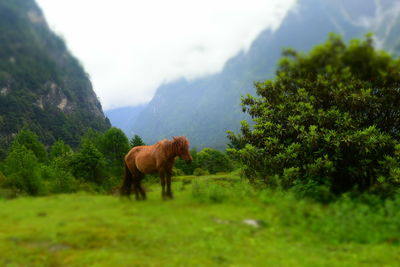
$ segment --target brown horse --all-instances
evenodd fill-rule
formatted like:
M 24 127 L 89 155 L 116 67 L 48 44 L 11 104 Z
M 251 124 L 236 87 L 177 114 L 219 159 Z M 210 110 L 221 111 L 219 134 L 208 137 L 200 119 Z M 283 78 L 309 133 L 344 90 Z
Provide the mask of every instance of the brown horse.
M 162 195 L 163 199 L 169 198 L 173 198 L 171 190 L 171 182 L 172 170 L 176 157 L 179 157 L 189 163 L 193 162 L 189 150 L 189 142 L 187 138 L 183 136 L 175 137 L 171 140 L 164 139 L 153 145 L 147 146 L 139 146 L 132 148 L 124 158 L 125 168 L 125 174 L 121 189 L 121 194 L 130 197 L 132 186 L 137 200 L 146 199 L 146 194 L 141 185 L 141 181 L 145 174 L 155 173 L 159 173 L 162 189 Z M 165 186 L 167 187 L 165 191 Z

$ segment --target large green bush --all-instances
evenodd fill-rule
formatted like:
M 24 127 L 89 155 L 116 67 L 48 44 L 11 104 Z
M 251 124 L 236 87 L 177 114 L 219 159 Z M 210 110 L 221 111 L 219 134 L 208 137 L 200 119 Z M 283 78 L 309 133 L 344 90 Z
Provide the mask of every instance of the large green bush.
M 124 157 L 128 152 L 130 148 L 128 138 L 121 129 L 115 127 L 111 127 L 102 135 L 100 139 L 100 143 L 99 147 L 106 160 L 109 172 L 115 176 L 122 177 L 123 173 L 123 163 Z
M 68 145 L 63 142 L 65 141 L 59 140 L 52 144 L 52 145 L 50 148 L 50 159 L 53 160 L 57 158 L 63 158 L 68 157 L 73 154 L 73 152 L 72 148 Z
M 37 159 L 35 155 L 32 151 L 21 145 L 15 142 L 5 160 L 4 166 L 4 170 L 6 177 L 5 186 L 16 190 L 20 192 L 25 193 L 32 195 L 38 195 L 44 193 L 45 190 L 43 181 L 40 175 L 39 168 L 40 166 Z
M 240 135 L 229 134 L 233 146 L 229 151 L 243 163 L 245 175 L 251 178 L 253 182 L 260 181 L 269 184 L 298 189 L 302 194 L 328 198 L 330 193 L 340 193 L 355 189 L 362 191 L 373 191 L 386 196 L 394 193 L 399 187 L 399 149 L 395 149 L 399 141 L 400 125 L 400 59 L 394 59 L 385 52 L 375 50 L 371 36 L 367 36 L 364 41 L 352 40 L 348 46 L 337 35 L 331 35 L 325 43 L 316 47 L 306 54 L 287 49 L 279 64 L 275 79 L 256 84 L 258 97 L 248 96 L 242 99 L 243 109 L 251 115 L 255 123 L 253 127 L 243 121 Z
M 183 160 L 178 157 L 175 162 L 175 167 L 178 169 L 182 170 L 185 174 L 190 175 L 192 175 L 193 174 L 195 169 L 199 167 L 198 164 L 197 150 L 194 148 L 190 150 L 190 153 L 192 157 L 193 158 L 192 163 L 189 164 L 187 163 Z
M 0 177 L 0 188 L 4 191 L 1 195 L 11 195 L 26 194 L 33 195 L 53 193 L 68 193 L 80 190 L 103 192 L 108 191 L 120 183 L 123 171 L 123 158 L 129 149 L 128 139 L 124 133 L 119 129 L 113 127 L 104 133 L 89 129 L 81 139 L 78 152 L 73 151 L 71 147 L 62 140 L 54 142 L 49 149 L 49 155 L 44 145 L 39 140 L 37 135 L 31 131 L 25 128 L 18 133 L 12 140 L 12 145 L 4 162 L 0 162 L 0 171 L 5 175 Z
M 72 170 L 75 169 L 71 167 L 75 158 L 75 155 L 70 146 L 66 144 L 62 141 L 57 141 L 51 146 L 50 151 L 50 158 L 51 160 L 48 165 L 42 168 L 42 176 L 49 184 L 49 191 L 52 193 L 69 193 L 74 192 L 78 190 L 78 181 L 72 174 Z
M 41 162 L 43 162 L 47 160 L 47 154 L 44 144 L 39 141 L 39 137 L 33 132 L 26 128 L 22 128 L 14 138 L 13 143 L 14 145 L 17 144 L 24 146 L 29 150 L 33 152 L 38 160 Z
M 208 170 L 205 170 L 201 168 L 197 168 L 193 171 L 193 175 L 196 176 L 200 176 L 209 175 L 209 174 Z
M 209 173 L 213 174 L 219 172 L 229 172 L 233 170 L 233 165 L 231 159 L 227 155 L 227 154 L 218 150 L 210 148 L 205 148 L 199 152 L 195 148 L 190 150 L 191 155 L 193 159 L 192 163 L 188 164 L 183 160 L 179 158 L 176 160 L 175 167 L 182 170 L 185 174 L 190 175 L 194 174 L 195 170 L 199 168 Z
M 213 174 L 219 172 L 229 172 L 233 170 L 233 166 L 231 161 L 227 155 L 226 154 L 215 149 L 209 148 L 205 148 L 198 153 L 197 154 L 197 158 L 198 166 L 203 169 L 209 171 L 209 173 Z
M 79 152 L 75 153 L 73 158 L 71 162 L 71 166 L 73 175 L 78 179 L 84 182 L 94 183 L 101 186 L 106 178 L 106 161 L 103 155 L 93 144 L 89 142 L 84 142 Z

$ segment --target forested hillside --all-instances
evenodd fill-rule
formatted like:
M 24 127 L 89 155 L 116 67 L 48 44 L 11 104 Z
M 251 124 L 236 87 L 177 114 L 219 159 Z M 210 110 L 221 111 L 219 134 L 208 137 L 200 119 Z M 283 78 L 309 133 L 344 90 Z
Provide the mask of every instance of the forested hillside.
M 26 127 L 37 133 L 42 141 L 47 145 L 52 144 L 55 140 L 60 139 L 71 145 L 76 146 L 81 136 L 89 128 L 103 131 L 109 128 L 110 124 L 103 114 L 102 107 L 95 94 L 88 76 L 76 58 L 70 54 L 63 40 L 50 30 L 40 9 L 34 0 L 0 0 L 0 7 L 0 148 L 4 149 L 9 143 L 12 138 L 21 128 Z
M 152 143 L 159 139 L 177 135 L 187 135 L 193 146 L 200 148 L 207 146 L 218 148 L 223 148 L 227 142 L 226 135 L 226 130 L 238 131 L 240 125 L 239 120 L 248 119 L 242 112 L 240 105 L 240 97 L 248 93 L 255 94 L 253 82 L 272 78 L 283 47 L 291 47 L 301 51 L 308 51 L 314 44 L 323 42 L 331 31 L 343 36 L 345 40 L 355 37 L 360 37 L 371 31 L 376 33 L 376 44 L 393 53 L 400 52 L 400 40 L 398 32 L 400 28 L 400 4 L 397 0 L 380 1 L 342 0 L 338 1 L 312 0 L 300 0 L 288 14 L 278 29 L 274 32 L 266 30 L 259 35 L 248 51 L 240 53 L 228 61 L 221 73 L 191 81 L 183 79 L 160 86 L 155 96 L 138 117 L 129 132 L 133 132 L 142 136 L 147 143 Z

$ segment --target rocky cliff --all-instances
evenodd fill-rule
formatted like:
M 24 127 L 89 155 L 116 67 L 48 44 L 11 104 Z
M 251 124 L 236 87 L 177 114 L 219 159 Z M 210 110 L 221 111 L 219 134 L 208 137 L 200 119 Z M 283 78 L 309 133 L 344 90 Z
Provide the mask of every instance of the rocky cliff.
M 110 125 L 108 119 L 104 116 L 101 105 L 94 92 L 88 76 L 79 62 L 68 50 L 63 40 L 52 32 L 48 26 L 42 12 L 34 0 L 0 0 L 0 146 L 4 147 L 22 127 L 27 127 L 36 132 L 44 143 L 50 144 L 59 138 L 74 146 L 78 143 L 81 135 L 90 127 L 100 131 L 106 130 Z

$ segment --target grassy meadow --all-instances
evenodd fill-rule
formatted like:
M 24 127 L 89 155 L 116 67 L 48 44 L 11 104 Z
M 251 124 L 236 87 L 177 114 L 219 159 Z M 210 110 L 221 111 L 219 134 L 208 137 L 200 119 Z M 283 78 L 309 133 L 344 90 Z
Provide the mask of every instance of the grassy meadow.
M 147 184 L 148 200 L 140 202 L 124 199 L 114 195 L 93 195 L 85 193 L 64 194 L 41 197 L 22 197 L 10 200 L 0 199 L 0 266 L 7 266 L 394 266 L 400 262 L 400 213 L 398 209 L 399 200 L 387 201 L 383 207 L 376 208 L 344 199 L 328 205 L 297 199 L 290 193 L 275 191 L 256 191 L 232 173 L 199 177 L 176 177 L 173 185 L 175 200 L 161 201 L 159 184 Z

